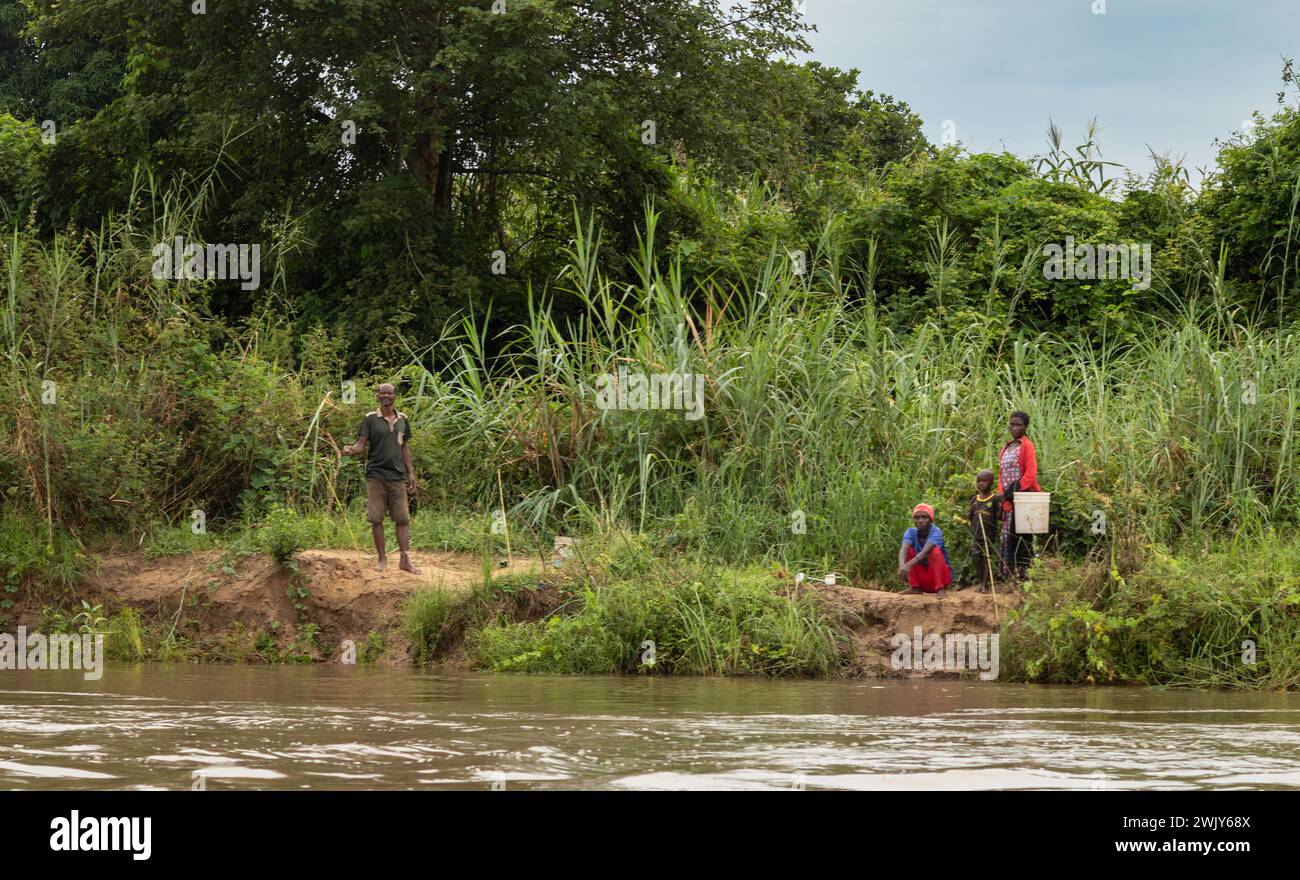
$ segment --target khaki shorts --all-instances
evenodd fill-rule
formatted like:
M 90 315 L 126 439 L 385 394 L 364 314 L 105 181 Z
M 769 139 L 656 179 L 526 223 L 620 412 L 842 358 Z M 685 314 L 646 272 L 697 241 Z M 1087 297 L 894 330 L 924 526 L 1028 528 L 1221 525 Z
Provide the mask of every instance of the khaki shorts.
M 407 485 L 405 480 L 384 480 L 376 478 L 367 478 L 367 520 L 372 524 L 382 524 L 386 509 L 395 524 L 408 524 L 410 520 L 407 493 Z

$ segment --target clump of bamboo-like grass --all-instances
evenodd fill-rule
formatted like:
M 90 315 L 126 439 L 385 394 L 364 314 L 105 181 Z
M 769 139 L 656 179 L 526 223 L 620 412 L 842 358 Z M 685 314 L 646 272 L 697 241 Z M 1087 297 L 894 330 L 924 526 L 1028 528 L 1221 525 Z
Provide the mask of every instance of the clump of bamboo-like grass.
M 468 317 L 456 337 L 444 341 L 445 362 L 415 365 L 423 395 L 416 405 L 456 456 L 480 469 L 485 483 L 500 468 L 510 482 L 516 510 L 553 529 L 629 524 L 638 529 L 669 529 L 711 556 L 734 561 L 768 557 L 796 564 L 831 564 L 862 577 L 886 575 L 912 503 L 938 501 L 945 528 L 973 487 L 960 485 L 982 467 L 994 467 L 1010 411 L 1027 409 L 1044 469 L 1039 481 L 1063 498 L 1094 505 L 1110 518 L 1107 534 L 1090 538 L 1091 511 L 1071 510 L 1062 525 L 1079 541 L 1204 540 L 1239 529 L 1251 534 L 1294 517 L 1297 481 L 1292 435 L 1297 411 L 1286 390 L 1300 381 L 1300 351 L 1293 336 L 1234 324 L 1212 297 L 1158 322 L 1134 345 L 1013 334 L 995 319 L 948 326 L 922 322 L 905 335 L 895 333 L 823 241 L 804 275 L 796 275 L 778 247 L 754 281 L 723 289 L 701 279 L 690 290 L 675 262 L 655 254 L 655 213 L 651 210 L 633 263 L 633 284 L 607 278 L 598 269 L 599 232 L 578 222 L 567 268 L 554 289 L 529 299 L 529 321 L 506 332 L 491 356 L 483 323 Z M 603 411 L 595 406 L 595 377 L 619 368 L 650 373 L 683 368 L 706 376 L 706 418 L 694 423 L 673 410 Z M 803 532 L 790 528 L 796 511 L 807 521 Z M 1017 270 L 999 268 L 1014 288 Z

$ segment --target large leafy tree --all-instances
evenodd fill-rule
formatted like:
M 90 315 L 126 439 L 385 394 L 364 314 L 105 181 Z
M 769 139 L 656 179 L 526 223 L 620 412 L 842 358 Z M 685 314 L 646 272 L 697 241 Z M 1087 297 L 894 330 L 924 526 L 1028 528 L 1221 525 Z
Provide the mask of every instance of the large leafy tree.
M 1207 179 L 1206 189 L 1198 208 L 1215 241 L 1214 257 L 1219 242 L 1227 243 L 1230 277 L 1240 284 L 1242 294 L 1265 314 L 1275 314 L 1282 321 L 1300 305 L 1300 78 L 1289 59 L 1283 68 L 1283 85 L 1277 99 L 1282 108 L 1269 119 L 1257 117 L 1253 129 L 1225 141 L 1218 151 L 1218 172 Z
M 107 166 L 120 157 L 144 159 L 172 174 L 217 172 L 209 235 L 236 241 L 261 237 L 269 220 L 280 231 L 307 217 L 305 239 L 319 244 L 297 278 L 321 293 L 316 309 L 343 294 L 394 294 L 372 317 L 402 321 L 401 313 L 445 313 L 456 298 L 448 287 L 471 291 L 487 284 L 488 252 L 560 237 L 575 200 L 627 236 L 648 195 L 665 188 L 665 167 L 676 153 L 707 163 L 732 176 L 788 163 L 802 142 L 786 138 L 780 121 L 757 116 L 749 99 L 773 79 L 770 57 L 803 49 L 805 26 L 786 0 L 763 0 L 727 11 L 715 1 L 658 0 L 629 4 L 615 0 L 462 2 L 208 0 L 201 15 L 187 5 L 128 0 L 83 5 L 32 0 L 42 38 L 98 41 L 127 56 L 124 94 L 89 124 L 62 159 L 68 170 L 101 165 L 50 212 L 56 223 L 67 213 L 86 222 L 121 201 L 122 172 Z M 251 297 L 230 291 L 223 306 L 236 311 L 252 307 Z M 343 139 L 355 127 L 355 144 Z
M 118 95 L 122 72 L 122 56 L 100 44 L 98 40 L 78 37 L 63 41 L 39 41 L 28 31 L 30 12 L 23 4 L 14 0 L 0 0 L 0 113 L 7 113 L 17 118 L 43 122 L 48 119 L 56 123 L 56 130 L 93 115 Z

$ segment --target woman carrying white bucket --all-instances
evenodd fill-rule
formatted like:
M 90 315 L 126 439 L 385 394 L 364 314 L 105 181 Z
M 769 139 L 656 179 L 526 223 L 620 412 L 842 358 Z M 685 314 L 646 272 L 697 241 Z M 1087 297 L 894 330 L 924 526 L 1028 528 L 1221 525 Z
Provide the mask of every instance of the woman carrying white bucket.
M 1038 463 L 1034 445 L 1026 435 L 1030 420 L 1029 415 L 1021 410 L 1011 414 L 1008 427 L 1011 437 L 999 453 L 999 489 L 1002 493 L 1003 514 L 1000 536 L 1002 571 L 1003 577 L 1023 579 L 1032 556 L 1032 537 L 1016 531 L 1014 509 L 1014 492 L 1042 492 L 1037 480 Z

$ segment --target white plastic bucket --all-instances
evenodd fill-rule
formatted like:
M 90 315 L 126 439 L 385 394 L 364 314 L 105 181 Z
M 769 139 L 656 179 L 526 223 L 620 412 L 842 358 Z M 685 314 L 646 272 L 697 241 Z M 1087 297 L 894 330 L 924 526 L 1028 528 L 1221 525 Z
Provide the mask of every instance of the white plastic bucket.
M 1015 532 L 1019 534 L 1045 534 L 1049 531 L 1050 502 L 1051 492 L 1018 492 L 1013 493 Z

